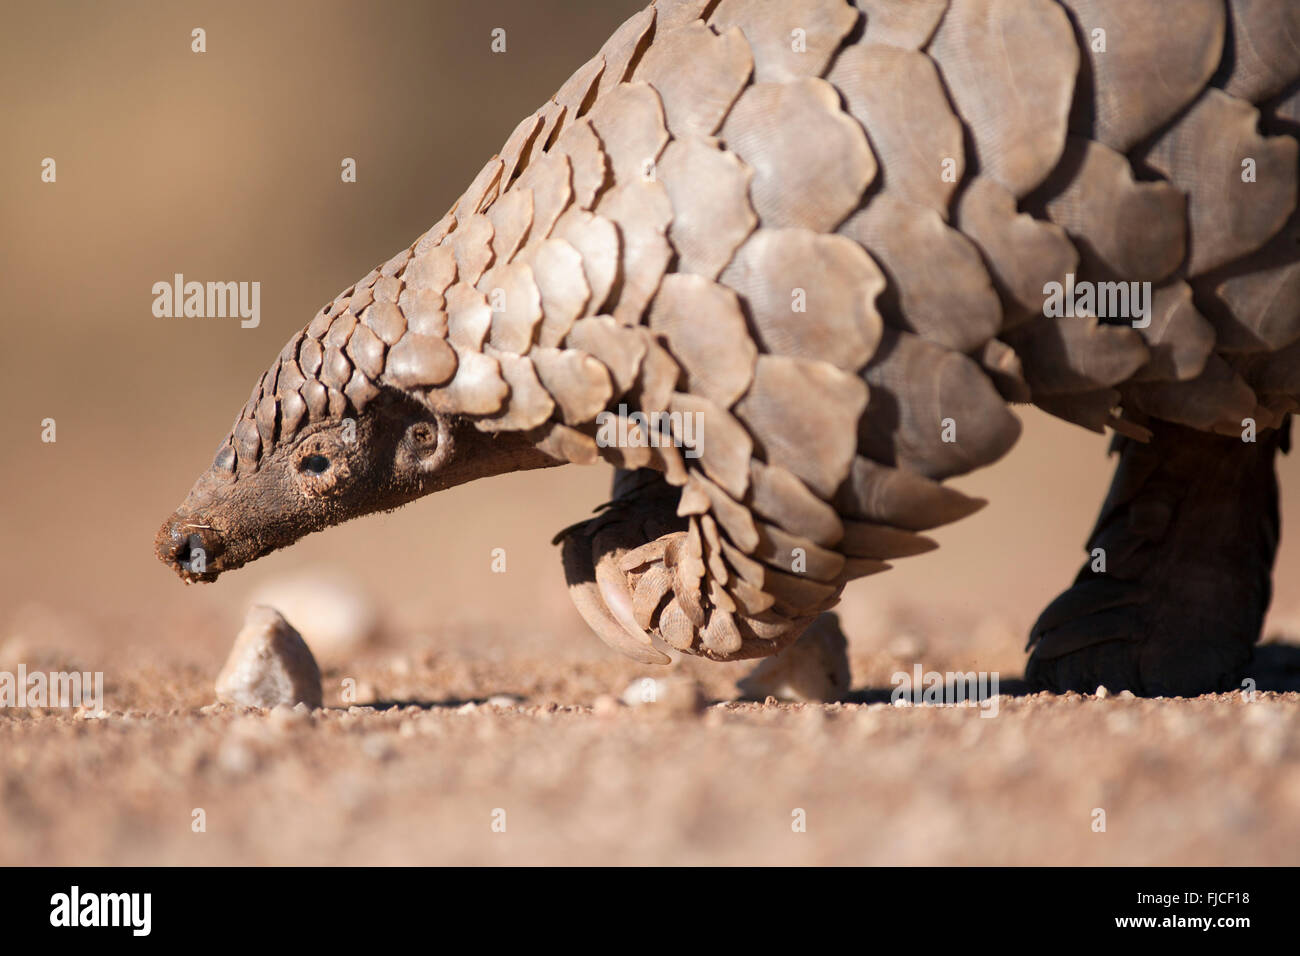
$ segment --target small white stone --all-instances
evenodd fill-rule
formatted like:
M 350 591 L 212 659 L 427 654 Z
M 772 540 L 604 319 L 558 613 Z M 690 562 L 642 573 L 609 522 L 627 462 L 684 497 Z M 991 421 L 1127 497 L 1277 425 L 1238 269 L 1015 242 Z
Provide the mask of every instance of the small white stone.
M 252 772 L 258 765 L 258 756 L 252 746 L 245 740 L 241 739 L 235 734 L 227 738 L 220 747 L 217 758 L 218 765 L 223 772 L 233 776 L 239 776 Z
M 1107 729 L 1112 733 L 1121 736 L 1126 736 L 1138 731 L 1140 724 L 1139 720 L 1130 707 L 1110 710 L 1106 713 L 1105 720 Z
M 267 718 L 269 725 L 274 729 L 281 732 L 286 732 L 297 727 L 310 725 L 311 721 L 310 712 L 301 702 L 291 707 L 283 703 L 273 707 Z
M 1110 696 L 1110 692 L 1104 685 L 1100 685 L 1096 690 L 1095 695 L 1098 699 L 1105 699 Z
M 364 754 L 374 760 L 382 762 L 389 760 L 396 754 L 394 748 L 386 734 L 374 733 L 366 736 L 362 739 L 361 748 Z
M 926 652 L 926 642 L 914 635 L 905 633 L 896 636 L 887 644 L 887 650 L 890 655 L 901 660 L 917 660 Z
M 321 679 L 319 669 L 308 647 L 294 627 L 274 608 L 254 605 L 250 610 L 231 652 L 216 682 L 217 700 L 229 705 L 272 708 L 282 704 L 291 707 L 299 703 L 315 708 L 322 705 Z

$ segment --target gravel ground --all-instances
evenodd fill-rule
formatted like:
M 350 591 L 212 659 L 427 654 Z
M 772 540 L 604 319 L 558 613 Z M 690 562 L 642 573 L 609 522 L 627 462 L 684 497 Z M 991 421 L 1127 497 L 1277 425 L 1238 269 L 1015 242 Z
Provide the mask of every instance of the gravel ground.
M 1032 695 L 1005 678 L 995 707 L 891 706 L 887 673 L 905 669 L 918 639 L 904 635 L 887 651 L 852 655 L 856 691 L 846 703 L 734 702 L 734 679 L 748 668 L 682 660 L 670 672 L 699 681 L 712 703 L 699 714 L 662 712 L 662 705 L 628 707 L 612 699 L 647 669 L 602 655 L 515 656 L 477 642 L 424 653 L 390 647 L 369 650 L 348 673 L 326 668 L 324 709 L 239 710 L 212 704 L 212 670 L 198 665 L 124 669 L 106 689 L 106 712 L 1 710 L 0 863 L 112 864 L 1289 864 L 1300 862 L 1300 693 L 1290 690 L 1181 699 Z M 1261 651 L 1260 687 L 1300 685 L 1300 647 L 1278 645 Z M 926 640 L 927 666 L 944 667 L 945 647 Z M 346 686 L 358 704 L 340 702 Z

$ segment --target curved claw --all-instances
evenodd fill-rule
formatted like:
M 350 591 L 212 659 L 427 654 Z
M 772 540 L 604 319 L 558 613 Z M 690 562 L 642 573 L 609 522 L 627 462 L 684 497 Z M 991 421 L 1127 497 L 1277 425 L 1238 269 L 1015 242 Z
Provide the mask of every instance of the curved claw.
M 598 515 L 561 533 L 563 560 L 571 597 L 586 622 L 606 644 L 641 663 L 670 664 L 673 650 L 722 662 L 770 655 L 795 641 L 824 603 L 838 596 L 839 584 L 808 583 L 731 549 L 709 518 L 678 516 L 678 491 L 658 476 L 626 491 Z M 879 561 L 853 560 L 885 567 Z
M 593 561 L 590 537 L 580 532 L 566 535 L 562 544 L 562 558 L 572 600 L 584 620 L 608 646 L 641 663 L 667 665 L 672 659 L 654 647 L 650 635 L 636 626 L 632 611 L 632 597 L 623 574 L 611 560 L 603 560 L 598 569 Z M 626 612 L 621 615 L 616 614 L 616 609 Z M 631 627 L 623 623 L 624 616 Z

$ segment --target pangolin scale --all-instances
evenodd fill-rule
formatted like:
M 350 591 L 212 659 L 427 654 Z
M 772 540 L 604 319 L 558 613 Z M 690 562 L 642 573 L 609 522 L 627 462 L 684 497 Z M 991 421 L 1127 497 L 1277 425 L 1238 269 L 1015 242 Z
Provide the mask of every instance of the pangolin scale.
M 617 467 L 613 500 L 594 517 L 561 533 L 566 576 L 581 614 L 605 641 L 643 662 L 667 662 L 667 648 L 723 661 L 775 654 L 837 601 L 846 583 L 935 546 L 923 533 L 982 506 L 942 482 L 998 460 L 1021 432 L 1008 403 L 1027 402 L 1092 431 L 1114 428 L 1121 462 L 1078 579 L 1034 625 L 1029 677 L 1049 687 L 1186 694 L 1230 685 L 1248 659 L 1267 605 L 1279 524 L 1273 462 L 1300 399 L 1300 216 L 1296 210 L 1300 124 L 1300 4 L 1283 0 L 1183 0 L 1172 28 L 1168 3 L 1155 0 L 659 0 L 631 18 L 535 113 L 524 119 L 432 229 L 331 301 L 287 344 L 254 388 L 210 468 L 159 534 L 158 553 L 186 579 L 207 580 L 320 528 L 488 474 L 604 459 Z

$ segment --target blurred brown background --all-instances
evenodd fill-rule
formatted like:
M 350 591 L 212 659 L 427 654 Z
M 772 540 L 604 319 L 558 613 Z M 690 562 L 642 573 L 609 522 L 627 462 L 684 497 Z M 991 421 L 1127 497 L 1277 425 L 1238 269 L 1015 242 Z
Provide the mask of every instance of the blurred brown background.
M 140 648 L 148 660 L 191 660 L 215 667 L 255 587 L 298 568 L 338 569 L 377 597 L 396 629 L 436 644 L 440 634 L 489 635 L 507 645 L 595 642 L 568 603 L 551 534 L 603 501 L 609 475 L 605 465 L 512 476 L 463 488 L 308 539 L 213 585 L 185 588 L 151 555 L 152 534 L 197 476 L 267 362 L 320 305 L 435 222 L 513 127 L 591 54 L 642 0 L 479 0 L 475 2 L 109 3 L 61 1 L 9 7 L 0 63 L 6 130 L 0 196 L 5 335 L 0 354 L 6 413 L 1 420 L 0 637 L 54 630 L 85 664 L 102 664 L 110 649 Z M 861 638 L 881 606 L 925 606 L 966 645 L 972 667 L 983 653 L 971 622 L 993 617 L 1020 638 L 1040 608 L 1072 578 L 1111 472 L 1102 438 L 1023 409 L 1026 436 L 1006 460 L 957 484 L 992 503 L 974 518 L 937 533 L 942 550 L 851 587 L 845 629 Z M 245 331 L 235 319 L 154 318 L 151 286 L 179 272 L 188 279 L 262 282 L 262 325 Z M 1300 617 L 1300 540 L 1284 537 L 1274 624 Z M 1283 462 L 1287 517 L 1300 513 L 1300 463 Z M 509 573 L 489 572 L 493 547 L 507 548 Z M 340 182 L 342 158 L 357 159 L 358 182 Z M 488 49 L 494 27 L 507 29 L 507 53 Z M 41 183 L 41 160 L 57 160 L 57 184 Z M 57 444 L 39 441 L 45 417 L 57 419 Z M 207 53 L 190 52 L 194 27 L 206 29 Z

